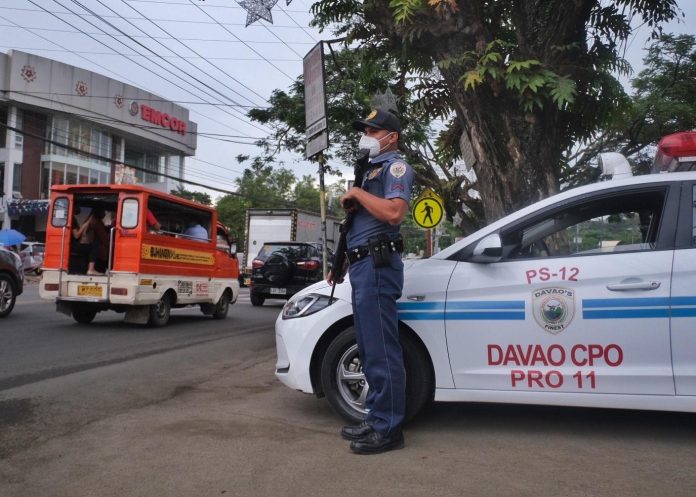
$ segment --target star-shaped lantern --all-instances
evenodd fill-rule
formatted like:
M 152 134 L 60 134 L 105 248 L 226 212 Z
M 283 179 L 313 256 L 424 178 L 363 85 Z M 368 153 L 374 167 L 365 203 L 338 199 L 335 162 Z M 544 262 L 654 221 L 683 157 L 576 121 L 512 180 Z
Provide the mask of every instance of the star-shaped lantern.
M 278 0 L 243 0 L 237 2 L 241 7 L 247 11 L 247 17 L 245 27 L 247 27 L 252 23 L 260 19 L 262 19 L 268 22 L 273 23 L 271 8 L 275 6 L 278 2 Z

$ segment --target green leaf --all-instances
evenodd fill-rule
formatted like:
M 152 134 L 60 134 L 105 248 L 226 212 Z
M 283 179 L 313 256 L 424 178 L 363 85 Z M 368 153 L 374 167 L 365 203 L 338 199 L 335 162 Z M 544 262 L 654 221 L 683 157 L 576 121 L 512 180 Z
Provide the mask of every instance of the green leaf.
M 538 60 L 532 59 L 521 61 L 513 61 L 509 62 L 507 72 L 510 73 L 518 71 L 522 71 L 524 69 L 528 69 L 534 66 L 542 64 Z
M 389 4 L 393 11 L 394 19 L 399 23 L 404 23 L 410 20 L 415 15 L 416 11 L 423 7 L 423 0 L 390 0 Z
M 465 73 L 460 79 L 460 81 L 463 81 L 465 90 L 469 89 L 469 87 L 474 88 L 479 84 L 483 83 L 483 76 L 479 70 L 472 70 Z
M 572 103 L 574 100 L 577 93 L 575 81 L 565 76 L 559 76 L 550 90 L 550 94 L 553 100 L 557 105 L 560 110 L 567 103 Z

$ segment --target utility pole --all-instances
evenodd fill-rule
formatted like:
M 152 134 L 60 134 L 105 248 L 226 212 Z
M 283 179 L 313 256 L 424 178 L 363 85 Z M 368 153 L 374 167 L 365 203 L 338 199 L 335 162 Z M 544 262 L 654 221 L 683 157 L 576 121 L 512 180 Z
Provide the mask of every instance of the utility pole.
M 319 172 L 320 204 L 321 230 L 323 239 L 322 248 L 322 269 L 324 278 L 326 278 L 328 273 L 328 265 L 327 260 L 328 256 L 327 245 L 327 234 L 326 211 L 326 195 L 324 179 L 324 172 L 326 160 L 323 152 L 318 154 Z

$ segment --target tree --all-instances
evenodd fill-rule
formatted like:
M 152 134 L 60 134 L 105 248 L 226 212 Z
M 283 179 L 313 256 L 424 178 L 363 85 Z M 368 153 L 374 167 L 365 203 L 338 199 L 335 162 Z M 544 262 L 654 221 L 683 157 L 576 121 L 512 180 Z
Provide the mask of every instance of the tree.
M 266 208 L 270 209 L 289 208 L 299 208 L 317 212 L 319 208 L 319 192 L 314 183 L 314 179 L 310 176 L 304 176 L 299 182 L 293 172 L 284 168 L 274 168 L 271 161 L 258 157 L 253 159 L 249 167 L 244 169 L 242 176 L 236 178 L 237 192 L 233 195 L 227 195 L 220 198 L 216 205 L 220 221 L 231 230 L 240 246 L 244 241 L 246 214 L 247 208 Z M 240 156 L 236 159 L 241 163 L 245 162 L 249 157 Z
M 327 116 L 331 147 L 325 154 L 326 163 L 334 166 L 326 169 L 335 173 L 337 164 L 352 166 L 355 159 L 358 136 L 351 126 L 351 121 L 368 114 L 371 106 L 387 106 L 384 100 L 374 101 L 373 97 L 395 87 L 399 94 L 399 113 L 406 126 L 400 145 L 402 152 L 413 166 L 416 174 L 416 182 L 419 188 L 429 187 L 440 193 L 445 201 L 445 208 L 449 219 L 459 213 L 468 232 L 476 229 L 483 218 L 480 199 L 470 193 L 474 182 L 453 167 L 460 157 L 451 151 L 457 147 L 458 135 L 449 131 L 437 132 L 430 127 L 431 118 L 444 109 L 444 93 L 435 88 L 430 95 L 431 101 L 425 106 L 407 83 L 405 69 L 379 47 L 374 46 L 336 51 L 329 47 L 326 62 Z M 281 149 L 303 155 L 305 146 L 304 85 L 301 76 L 291 86 L 287 92 L 279 89 L 273 92 L 267 108 L 251 109 L 249 117 L 272 128 L 271 136 L 259 142 L 264 152 L 255 159 L 268 164 Z M 334 192 L 333 197 L 338 198 L 338 194 Z
M 452 143 L 460 129 L 471 142 L 476 160 L 474 166 L 486 219 L 490 221 L 559 190 L 563 152 L 579 141 L 591 138 L 594 131 L 611 120 L 627 103 L 627 96 L 612 73 L 616 70 L 627 72 L 630 68 L 620 56 L 622 47 L 631 33 L 630 21 L 637 16 L 653 28 L 653 35 L 657 35 L 659 25 L 677 16 L 676 0 L 545 0 L 488 1 L 476 0 L 320 0 L 312 6 L 315 25 L 321 28 L 332 26 L 350 43 L 378 48 L 410 74 L 418 76 L 413 86 L 426 103 L 443 102 L 444 108 L 431 105 L 429 112 L 451 111 L 454 117 L 449 127 Z
M 319 190 L 315 185 L 315 179 L 309 175 L 304 175 L 301 180 L 295 183 L 293 194 L 294 201 L 297 208 L 316 212 L 320 207 L 320 194 Z
M 250 207 L 250 202 L 242 197 L 234 195 L 226 195 L 218 200 L 216 206 L 219 220 L 228 228 L 237 242 L 239 248 L 244 240 L 246 209 Z
M 182 198 L 200 203 L 204 205 L 211 206 L 213 202 L 209 194 L 201 192 L 192 191 L 185 189 L 180 183 L 175 190 L 171 190 L 170 193 L 177 196 Z
M 696 129 L 696 43 L 696 38 L 692 35 L 663 35 L 650 46 L 644 60 L 645 68 L 631 82 L 635 92 L 626 111 L 604 127 L 593 133 L 591 140 L 569 155 L 565 162 L 570 166 L 565 169 L 564 182 L 571 187 L 581 183 L 588 177 L 597 174 L 590 166 L 601 151 L 617 151 L 628 157 L 634 156 L 634 164 L 638 173 L 647 173 L 653 158 L 646 153 L 646 148 L 657 143 L 665 135 L 680 131 Z

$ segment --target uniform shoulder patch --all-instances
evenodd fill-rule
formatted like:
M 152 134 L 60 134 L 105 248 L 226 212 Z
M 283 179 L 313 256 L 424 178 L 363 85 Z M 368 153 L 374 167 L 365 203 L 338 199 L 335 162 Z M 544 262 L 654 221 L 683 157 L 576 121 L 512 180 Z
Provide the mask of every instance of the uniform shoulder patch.
M 406 164 L 402 162 L 394 162 L 390 167 L 389 171 L 391 175 L 395 177 L 395 178 L 399 178 L 403 176 L 406 172 Z
M 367 180 L 371 180 L 373 179 L 382 171 L 382 167 L 378 167 L 370 171 L 367 176 Z

